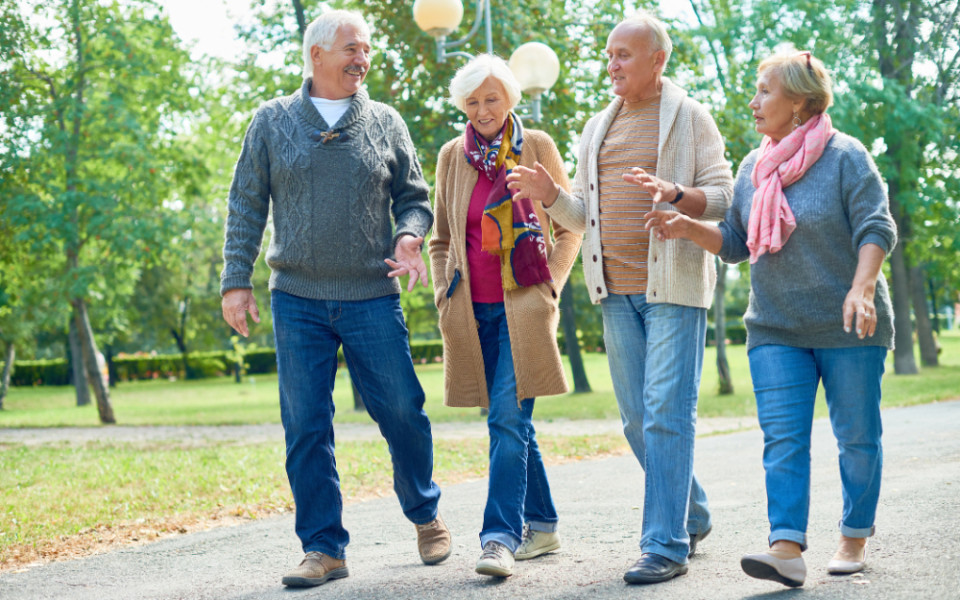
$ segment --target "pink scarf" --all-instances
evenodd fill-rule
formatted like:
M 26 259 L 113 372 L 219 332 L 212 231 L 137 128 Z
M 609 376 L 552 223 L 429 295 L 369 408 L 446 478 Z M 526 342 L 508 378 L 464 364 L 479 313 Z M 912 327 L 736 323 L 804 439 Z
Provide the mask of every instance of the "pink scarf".
M 796 221 L 782 190 L 801 178 L 806 172 L 822 155 L 834 132 L 829 114 L 824 113 L 811 118 L 777 143 L 765 135 L 759 148 L 759 157 L 753 169 L 752 180 L 755 189 L 749 220 L 747 246 L 750 251 L 750 264 L 755 263 L 765 252 L 776 253 L 782 248 L 796 227 Z

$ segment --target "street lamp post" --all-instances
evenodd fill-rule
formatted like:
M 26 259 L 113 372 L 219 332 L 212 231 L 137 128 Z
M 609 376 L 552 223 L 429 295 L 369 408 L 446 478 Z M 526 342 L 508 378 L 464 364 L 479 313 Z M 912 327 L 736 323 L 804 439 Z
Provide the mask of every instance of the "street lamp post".
M 473 25 L 467 35 L 459 40 L 447 41 L 447 37 L 460 26 L 464 13 L 462 0 L 416 0 L 413 7 L 414 19 L 420 29 L 435 38 L 437 46 L 437 62 L 444 62 L 449 57 L 473 58 L 469 53 L 461 51 L 448 52 L 448 49 L 463 45 L 473 37 L 483 24 L 485 30 L 487 53 L 493 54 L 492 34 L 490 13 L 492 0 L 477 0 L 476 14 Z M 559 74 L 559 60 L 555 52 L 547 45 L 537 42 L 532 42 L 521 45 L 513 52 L 508 63 L 521 86 L 522 91 L 530 97 L 530 104 L 517 107 L 517 110 L 528 109 L 530 119 L 534 122 L 541 121 L 541 95 L 557 81 Z

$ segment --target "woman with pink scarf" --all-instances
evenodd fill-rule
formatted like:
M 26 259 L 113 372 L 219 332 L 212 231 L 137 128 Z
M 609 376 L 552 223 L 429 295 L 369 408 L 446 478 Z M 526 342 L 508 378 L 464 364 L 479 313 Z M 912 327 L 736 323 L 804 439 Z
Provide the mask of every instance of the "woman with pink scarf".
M 824 387 L 832 427 L 838 443 L 842 493 L 839 549 L 826 567 L 830 574 L 850 574 L 864 569 L 867 538 L 873 534 L 880 487 L 882 462 L 880 405 L 885 356 L 893 344 L 893 312 L 881 265 L 896 243 L 896 229 L 889 212 L 886 188 L 870 155 L 859 141 L 833 129 L 826 110 L 832 103 L 832 81 L 821 61 L 806 52 L 769 57 L 758 66 L 757 93 L 749 105 L 763 142 L 741 162 L 730 209 L 718 227 L 667 210 L 648 213 L 647 228 L 661 239 L 687 238 L 731 264 L 750 259 L 751 295 L 744 321 L 759 421 L 764 434 L 764 463 L 770 531 L 767 551 L 743 556 L 741 566 L 748 575 L 795 587 L 803 585 L 807 570 L 801 553 L 806 550 L 810 489 L 810 441 L 817 386 Z

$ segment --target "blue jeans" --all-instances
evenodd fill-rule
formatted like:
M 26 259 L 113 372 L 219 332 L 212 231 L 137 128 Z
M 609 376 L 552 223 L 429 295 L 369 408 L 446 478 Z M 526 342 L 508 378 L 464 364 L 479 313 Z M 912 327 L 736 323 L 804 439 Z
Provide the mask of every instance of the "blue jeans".
M 810 443 L 815 401 L 819 382 L 823 383 L 832 428 L 838 443 L 843 505 L 840 532 L 847 537 L 862 538 L 873 534 L 881 481 L 882 462 L 880 400 L 886 348 L 877 346 L 815 349 L 775 345 L 763 345 L 751 349 L 748 354 L 756 398 L 759 422 L 764 434 L 763 464 L 765 468 L 768 514 L 771 530 L 769 544 L 782 539 L 795 542 L 806 550 L 810 491 Z
M 689 535 L 705 533 L 711 526 L 711 518 L 705 493 L 693 473 L 696 412 L 706 333 L 706 309 L 662 303 L 647 303 L 645 294 L 631 295 L 612 294 L 601 301 L 606 350 L 625 435 L 645 474 L 643 525 L 640 546 L 644 553 L 654 553 L 679 563 L 686 563 L 689 550 Z
M 296 530 L 305 552 L 317 551 L 342 559 L 350 537 L 342 524 L 342 499 L 334 454 L 334 405 L 332 397 L 337 367 L 337 351 L 342 343 L 346 362 L 368 410 L 388 444 L 394 469 L 394 487 L 406 518 L 419 525 L 436 519 L 440 488 L 432 481 L 433 449 L 430 424 L 423 407 L 425 396 L 413 369 L 406 328 L 397 294 L 363 301 L 336 301 L 308 299 L 273 290 L 272 303 L 282 419 L 286 443 L 286 468 L 296 506 Z
M 522 539 L 523 523 L 529 522 L 532 530 L 551 532 L 556 530 L 558 518 L 552 499 L 543 461 L 537 444 L 532 418 L 534 399 L 529 397 L 518 404 L 514 366 L 507 320 L 503 303 L 473 303 L 483 357 L 489 400 L 488 426 L 490 439 L 490 468 L 488 494 L 480 536 L 481 546 L 492 540 L 500 542 L 515 553 Z

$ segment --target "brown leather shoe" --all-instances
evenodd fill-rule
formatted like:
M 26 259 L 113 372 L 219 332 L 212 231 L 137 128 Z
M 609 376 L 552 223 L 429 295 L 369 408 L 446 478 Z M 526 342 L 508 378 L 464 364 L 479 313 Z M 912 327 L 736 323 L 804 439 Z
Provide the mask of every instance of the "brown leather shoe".
M 439 514 L 434 521 L 420 525 L 416 525 L 418 550 L 422 561 L 428 565 L 437 564 L 449 557 L 452 551 L 451 534 Z
M 308 552 L 297 567 L 282 577 L 282 584 L 291 587 L 312 587 L 320 585 L 331 579 L 347 577 L 349 573 L 344 560 L 335 558 L 319 552 Z

